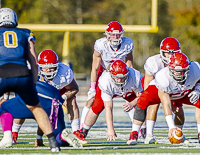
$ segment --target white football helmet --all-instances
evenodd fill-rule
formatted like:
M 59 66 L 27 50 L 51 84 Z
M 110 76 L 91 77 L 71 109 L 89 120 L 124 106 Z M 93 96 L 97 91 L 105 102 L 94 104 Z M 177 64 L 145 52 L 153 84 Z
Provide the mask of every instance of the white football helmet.
M 12 9 L 8 8 L 1 8 L 0 11 L 0 27 L 16 27 L 18 25 L 17 16 L 16 14 Z

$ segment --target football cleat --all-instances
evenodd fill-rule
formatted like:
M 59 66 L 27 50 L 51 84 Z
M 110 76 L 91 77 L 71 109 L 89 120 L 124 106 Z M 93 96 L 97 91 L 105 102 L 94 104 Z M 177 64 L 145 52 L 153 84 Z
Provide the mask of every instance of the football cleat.
M 0 141 L 0 148 L 11 147 L 12 147 L 12 136 L 10 131 L 10 134 L 6 136 L 4 134 L 4 138 Z
M 66 129 L 64 129 L 61 134 L 61 138 L 63 139 L 75 148 L 79 148 L 83 147 L 81 141 L 72 133 L 68 130 Z
M 139 136 L 137 137 L 140 137 L 144 139 L 146 138 L 146 128 L 142 128 L 139 133 Z
M 18 133 L 19 132 L 12 132 L 12 136 L 13 144 L 16 144 L 17 143 Z
M 59 152 L 60 150 L 60 148 L 58 143 L 55 138 L 56 137 L 52 137 L 48 139 L 49 141 L 49 145 L 51 153 L 52 152 Z
M 43 139 L 35 139 L 35 142 L 34 147 L 42 146 L 46 146 L 43 144 Z
M 158 143 L 155 138 L 151 135 L 148 134 L 145 139 L 144 143 L 147 144 L 157 144 Z
M 137 143 L 138 136 L 138 132 L 136 131 L 134 131 L 130 133 L 130 136 L 128 141 L 127 142 L 128 145 L 136 145 Z
M 183 139 L 182 143 L 187 144 L 191 143 L 190 142 L 183 134 Z
M 76 131 L 74 131 L 73 134 L 80 140 L 83 145 L 87 144 L 89 143 L 85 140 L 84 136 L 85 137 L 83 133 L 78 130 Z

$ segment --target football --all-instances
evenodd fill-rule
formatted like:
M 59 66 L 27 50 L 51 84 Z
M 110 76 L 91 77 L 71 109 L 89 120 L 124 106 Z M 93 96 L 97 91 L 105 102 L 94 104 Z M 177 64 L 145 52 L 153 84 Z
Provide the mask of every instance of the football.
M 181 130 L 175 130 L 173 133 L 173 134 L 172 138 L 169 138 L 170 143 L 173 144 L 180 144 L 183 140 L 184 136 L 183 138 L 183 134 Z

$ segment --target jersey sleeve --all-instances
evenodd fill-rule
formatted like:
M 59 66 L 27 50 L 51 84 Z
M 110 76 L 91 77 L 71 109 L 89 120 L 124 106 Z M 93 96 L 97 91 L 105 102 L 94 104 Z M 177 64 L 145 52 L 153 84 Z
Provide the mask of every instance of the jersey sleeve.
M 143 92 L 143 90 L 141 82 L 142 78 L 142 74 L 137 70 L 135 70 L 136 84 L 137 89 L 134 91 L 139 93 L 142 92 Z
M 149 75 L 154 76 L 156 75 L 154 74 L 158 72 L 158 66 L 154 57 L 152 56 L 153 57 L 149 57 L 146 61 L 144 65 L 144 69 Z
M 165 92 L 166 93 L 170 92 L 169 91 L 169 81 L 167 77 L 169 77 L 164 74 L 165 72 L 166 74 L 166 70 L 169 69 L 167 67 L 163 69 L 158 72 L 155 76 L 155 80 L 154 81 L 157 88 Z
M 34 35 L 33 32 L 30 32 L 29 41 L 33 41 L 31 42 L 35 43 L 35 39 L 36 40 Z
M 112 96 L 104 92 L 102 92 L 101 95 L 102 100 L 104 101 L 108 101 L 112 100 Z
M 101 51 L 103 44 L 103 40 L 105 40 L 105 38 L 101 38 L 97 40 L 96 39 L 94 46 L 94 50 L 101 54 L 102 54 L 102 49 Z
M 132 39 L 128 37 L 123 37 L 122 42 L 122 44 L 125 44 L 121 46 L 126 46 L 126 50 L 127 54 L 131 53 L 132 52 L 134 48 L 134 44 Z
M 28 42 L 33 41 L 31 42 L 35 43 L 35 37 L 33 33 L 34 32 L 32 32 L 28 29 L 21 29 L 26 33 L 28 40 Z
M 100 89 L 102 92 L 103 93 L 107 94 L 108 97 L 109 95 L 112 99 L 113 95 L 112 88 L 112 84 L 110 76 L 108 72 L 104 71 L 102 75 L 100 76 L 98 85 Z
M 57 89 L 61 89 L 68 85 L 73 81 L 74 75 L 72 69 L 68 66 L 62 63 L 59 63 L 58 70 L 56 75 L 51 82 L 51 85 L 55 86 Z

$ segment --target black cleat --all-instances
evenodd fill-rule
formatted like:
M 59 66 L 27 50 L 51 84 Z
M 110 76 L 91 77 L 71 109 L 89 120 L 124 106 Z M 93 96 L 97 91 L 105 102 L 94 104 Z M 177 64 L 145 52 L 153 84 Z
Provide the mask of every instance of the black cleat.
M 52 137 L 50 138 L 49 139 L 49 143 L 50 151 L 53 152 L 59 152 L 60 150 L 59 144 L 58 143 L 55 138 L 56 137 Z

